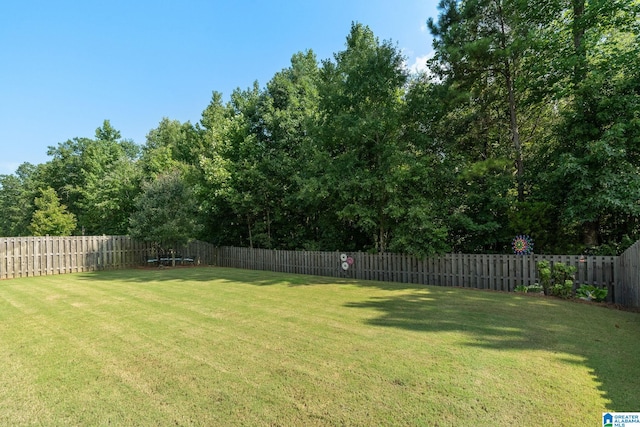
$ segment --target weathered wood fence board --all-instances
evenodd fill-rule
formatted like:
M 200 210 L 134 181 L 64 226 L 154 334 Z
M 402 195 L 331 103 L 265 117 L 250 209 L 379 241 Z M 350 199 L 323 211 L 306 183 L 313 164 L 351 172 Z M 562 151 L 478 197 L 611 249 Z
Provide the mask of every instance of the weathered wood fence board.
M 616 274 L 618 267 L 618 257 L 610 256 L 550 255 L 524 255 L 449 254 L 421 259 L 406 255 L 386 253 L 382 254 L 354 253 L 346 254 L 354 259 L 353 265 L 345 272 L 341 267 L 340 252 L 287 251 L 230 247 L 220 247 L 217 262 L 220 266 L 291 273 L 295 273 L 369 280 L 462 287 L 503 291 L 513 291 L 517 285 L 529 285 L 537 282 L 536 262 L 547 259 L 551 264 L 560 262 L 577 267 L 575 285 L 589 284 L 608 288 L 612 299 L 618 302 L 616 295 L 616 283 L 619 288 L 623 286 Z M 637 299 L 637 293 L 626 292 L 624 297 L 630 300 Z M 636 260 L 640 252 L 640 246 L 637 246 Z
M 6 279 L 23 277 L 60 274 L 111 269 L 129 268 L 146 264 L 146 256 L 154 252 L 149 243 L 134 240 L 127 236 L 70 236 L 60 237 L 44 236 L 42 237 L 10 237 L 0 238 L 0 279 Z M 185 255 L 193 257 L 201 264 L 212 265 L 217 263 L 217 249 L 207 242 L 193 241 L 176 249 Z
M 619 273 L 617 278 L 619 286 L 616 292 L 616 302 L 628 307 L 636 307 L 640 308 L 640 241 L 634 244 L 617 259 L 617 269 Z

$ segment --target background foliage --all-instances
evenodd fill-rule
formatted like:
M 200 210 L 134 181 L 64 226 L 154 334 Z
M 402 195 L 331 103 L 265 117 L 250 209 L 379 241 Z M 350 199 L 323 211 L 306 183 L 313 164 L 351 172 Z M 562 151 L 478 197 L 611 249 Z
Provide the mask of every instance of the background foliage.
M 106 119 L 93 138 L 76 137 L 49 148 L 50 161 L 41 165 L 22 164 L 14 174 L 0 176 L 0 235 L 27 235 L 45 228 L 47 233 L 134 234 L 156 239 L 202 239 L 218 244 L 289 249 L 392 251 L 422 255 L 447 251 L 478 252 L 509 252 L 513 235 L 530 234 L 539 253 L 619 253 L 640 236 L 640 2 L 633 0 L 441 0 L 439 19 L 429 21 L 435 53 L 425 74 L 409 75 L 401 50 L 391 40 L 380 41 L 367 26 L 354 22 L 343 50 L 320 62 L 311 50 L 294 54 L 289 67 L 275 74 L 263 88 L 257 83 L 234 91 L 227 102 L 215 91 L 198 124 L 163 118 L 141 147 L 123 137 Z

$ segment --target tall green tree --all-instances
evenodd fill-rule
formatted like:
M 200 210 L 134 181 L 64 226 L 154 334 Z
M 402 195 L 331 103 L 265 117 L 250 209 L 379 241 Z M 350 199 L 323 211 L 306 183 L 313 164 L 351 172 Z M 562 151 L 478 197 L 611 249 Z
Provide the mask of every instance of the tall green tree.
M 325 172 L 322 184 L 333 197 L 332 205 L 345 225 L 350 225 L 367 237 L 370 245 L 382 253 L 388 249 L 390 218 L 388 207 L 393 191 L 392 185 L 387 185 L 401 130 L 400 119 L 402 112 L 402 89 L 407 81 L 407 74 L 403 67 L 403 58 L 398 48 L 389 41 L 380 42 L 369 28 L 360 24 L 353 24 L 350 33 L 347 37 L 345 50 L 334 54 L 334 61 L 324 60 L 321 72 L 321 118 L 319 136 L 323 151 L 322 168 Z
M 561 120 L 556 129 L 557 138 L 546 152 L 547 168 L 543 174 L 552 203 L 557 206 L 563 227 L 575 229 L 584 247 L 595 247 L 606 243 L 615 244 L 630 236 L 639 237 L 640 163 L 638 144 L 640 140 L 640 43 L 640 3 L 632 1 L 574 0 L 565 3 L 565 19 L 550 26 L 563 29 L 544 34 L 561 48 L 552 57 L 549 67 L 557 77 L 552 88 L 560 108 Z
M 317 59 L 312 51 L 296 53 L 291 60 L 291 66 L 277 73 L 267 84 L 265 89 L 261 94 L 258 106 L 258 120 L 253 127 L 258 145 L 262 150 L 257 161 L 257 167 L 262 176 L 268 177 L 268 185 L 261 190 L 264 200 L 264 213 L 266 236 L 266 247 L 277 247 L 291 249 L 308 247 L 310 240 L 315 239 L 316 230 L 309 226 L 316 216 L 314 202 L 300 196 L 300 188 L 305 172 L 309 167 L 312 128 L 317 119 L 319 96 L 318 91 L 319 71 Z
M 98 233 L 110 235 L 121 235 L 127 233 L 130 215 L 135 209 L 134 201 L 142 190 L 142 184 L 144 177 L 138 163 L 126 157 L 122 157 L 112 163 L 106 171 L 87 180 L 83 189 L 83 197 L 80 204 L 83 210 L 82 217 L 84 221 L 85 233 Z
M 191 167 L 197 165 L 203 152 L 202 144 L 195 128 L 190 122 L 182 123 L 176 120 L 171 120 L 167 118 L 163 118 L 155 129 L 150 130 L 146 138 L 146 142 L 142 149 L 142 154 L 139 163 L 146 177 L 154 177 L 176 168 L 185 171 Z
M 190 187 L 180 175 L 179 171 L 174 171 L 158 176 L 155 180 L 147 182 L 143 185 L 143 191 L 135 200 L 135 210 L 131 215 L 129 225 L 129 233 L 132 237 L 170 248 L 184 244 L 198 236 L 201 227 L 198 221 L 198 205 Z
M 317 85 L 319 74 L 317 61 L 312 51 L 295 54 L 291 60 L 291 66 L 277 73 L 262 91 L 257 84 L 247 90 L 234 90 L 229 103 L 224 105 L 220 94 L 215 93 L 210 104 L 205 111 L 200 125 L 206 150 L 201 159 L 201 166 L 209 192 L 208 202 L 219 225 L 216 233 L 225 241 L 252 246 L 270 248 L 293 248 L 308 247 L 312 226 L 308 226 L 315 211 L 304 209 L 309 200 L 300 197 L 300 175 L 309 159 L 305 153 L 310 144 L 310 128 L 317 115 L 318 94 Z
M 468 252 L 501 250 L 509 238 L 508 221 L 509 208 L 518 200 L 523 201 L 525 197 L 524 145 L 522 135 L 522 110 L 518 84 L 521 80 L 521 63 L 527 41 L 520 12 L 512 0 L 442 0 L 440 4 L 440 15 L 437 21 L 430 18 L 428 25 L 434 37 L 434 58 L 430 61 L 431 73 L 438 78 L 434 83 L 438 88 L 431 93 L 441 99 L 441 113 L 432 130 L 448 141 L 441 149 L 454 171 L 449 177 L 449 200 L 443 202 L 450 209 L 445 221 L 450 229 L 450 242 L 455 249 Z
M 0 213 L 0 236 L 26 236 L 30 234 L 29 226 L 35 209 L 34 200 L 47 185 L 42 176 L 43 166 L 24 163 L 19 166 L 14 174 L 0 176 Z
M 553 252 L 575 237 L 570 232 L 576 221 L 565 221 L 562 225 L 558 218 L 568 218 L 563 212 L 563 189 L 559 182 L 546 178 L 560 172 L 557 168 L 560 152 L 551 148 L 566 145 L 562 141 L 569 133 L 558 126 L 567 110 L 569 96 L 577 80 L 581 80 L 587 56 L 584 48 L 584 31 L 574 25 L 577 21 L 571 19 L 572 11 L 583 17 L 586 2 L 569 0 L 537 0 L 533 2 L 514 0 L 444 0 L 440 2 L 441 14 L 438 21 L 430 20 L 429 26 L 434 36 L 435 57 L 431 64 L 433 73 L 438 76 L 446 112 L 437 131 L 453 142 L 446 154 L 458 159 L 456 181 L 459 185 L 453 199 L 458 206 L 449 217 L 456 249 L 466 251 L 500 251 L 508 248 L 509 235 L 529 233 L 541 244 L 536 247 Z M 513 162 L 513 169 L 508 167 L 507 158 Z M 603 1 L 593 8 L 602 10 Z M 595 21 L 578 19 L 582 23 Z
M 241 245 L 243 230 L 238 224 L 237 215 L 230 204 L 229 197 L 231 185 L 231 161 L 228 156 L 228 135 L 235 126 L 235 120 L 236 112 L 229 103 L 225 104 L 221 93 L 213 91 L 210 103 L 203 111 L 201 121 L 195 125 L 203 147 L 203 152 L 199 159 L 198 166 L 200 183 L 196 188 L 203 217 L 204 234 L 208 240 L 217 244 Z
M 524 3 L 512 0 L 467 0 L 463 1 L 445 0 L 440 3 L 441 13 L 438 23 L 430 18 L 428 25 L 434 37 L 435 56 L 432 63 L 435 72 L 449 83 L 456 97 L 472 108 L 477 117 L 471 125 L 486 130 L 482 136 L 485 156 L 488 146 L 510 141 L 511 146 L 499 155 L 514 159 L 518 201 L 524 201 L 525 195 L 523 148 L 521 132 L 521 97 L 518 93 L 518 82 L 522 73 L 521 63 L 531 41 Z
M 406 102 L 404 98 L 408 77 L 401 51 L 390 41 L 380 42 L 369 28 L 360 24 L 353 24 L 348 36 L 345 50 L 334 55 L 334 61 L 324 61 L 321 71 L 320 118 L 318 132 L 319 156 L 316 166 L 321 171 L 316 184 L 317 194 L 325 198 L 335 211 L 345 230 L 353 229 L 351 244 L 358 248 L 370 248 L 382 253 L 390 249 L 418 252 L 429 247 L 422 241 L 419 245 L 411 238 L 416 229 L 438 241 L 447 233 L 434 224 L 432 212 L 420 190 L 429 170 L 423 163 L 423 150 L 404 138 Z
M 217 179 L 216 191 L 222 204 L 227 206 L 233 216 L 233 223 L 238 227 L 236 236 L 240 239 L 239 244 L 254 247 L 270 247 L 270 242 L 269 178 L 260 167 L 265 151 L 264 143 L 259 140 L 256 130 L 256 125 L 260 120 L 258 108 L 260 100 L 260 91 L 257 81 L 253 86 L 245 90 L 236 89 L 232 94 L 228 107 L 232 113 L 221 144 L 217 147 L 218 153 L 212 158 L 217 162 L 210 165 L 210 171 L 215 171 L 216 175 L 209 176 Z
M 49 147 L 48 154 L 53 158 L 44 166 L 48 184 L 54 188 L 68 208 L 78 218 L 78 227 L 87 234 L 126 233 L 126 221 L 132 209 L 131 201 L 135 194 L 140 181 L 133 166 L 138 157 L 139 148 L 132 140 L 120 139 L 120 132 L 114 129 L 106 119 L 102 127 L 96 128 L 95 139 L 85 138 L 74 138 L 61 143 L 56 147 Z
M 37 236 L 51 235 L 54 236 L 63 236 L 70 235 L 75 230 L 77 222 L 74 214 L 68 212 L 66 206 L 61 204 L 57 194 L 54 189 L 49 187 L 42 190 L 40 196 L 35 198 L 34 202 L 36 210 L 33 214 L 29 228 L 32 235 Z

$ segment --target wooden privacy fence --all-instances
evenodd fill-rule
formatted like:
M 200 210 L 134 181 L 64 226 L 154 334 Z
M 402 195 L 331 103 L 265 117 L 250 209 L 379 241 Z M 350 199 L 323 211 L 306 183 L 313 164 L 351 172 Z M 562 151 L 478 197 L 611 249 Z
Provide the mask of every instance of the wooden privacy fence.
M 391 254 L 343 253 L 353 261 L 346 271 L 342 267 L 341 252 L 288 251 L 226 247 L 220 247 L 218 255 L 218 265 L 238 268 L 361 279 L 442 286 L 452 286 L 503 291 L 513 291 L 516 286 L 537 283 L 536 262 L 547 259 L 551 263 L 560 262 L 577 267 L 576 284 L 591 284 L 609 289 L 610 298 L 615 298 L 617 256 L 542 255 L 500 255 L 450 254 L 426 258 L 419 258 L 407 255 Z
M 640 308 L 640 241 L 638 241 L 623 253 L 617 260 L 618 283 L 615 302 L 628 307 L 635 307 Z
M 342 269 L 341 252 L 288 251 L 229 247 L 217 248 L 206 242 L 195 241 L 173 249 L 185 256 L 194 257 L 199 264 L 292 273 L 443 286 L 454 286 L 512 292 L 516 286 L 531 284 L 537 282 L 536 263 L 541 260 L 548 260 L 552 263 L 560 262 L 577 267 L 576 285 L 591 284 L 609 289 L 609 300 L 630 307 L 640 307 L 640 241 L 633 245 L 622 256 L 536 255 L 499 255 L 453 254 L 424 258 L 395 254 L 345 253 L 351 263 L 347 270 Z M 111 269 L 129 268 L 147 264 L 147 257 L 155 253 L 150 243 L 134 240 L 127 236 L 87 236 L 47 237 L 0 237 L 0 279 Z
M 0 279 L 59 274 L 110 269 L 129 268 L 146 264 L 146 256 L 154 252 L 149 243 L 135 240 L 127 236 L 80 236 L 58 237 L 44 236 L 42 237 L 8 237 L 0 238 Z M 215 260 L 215 246 L 204 242 L 194 241 L 186 245 L 178 248 L 183 254 L 195 257 L 200 264 L 213 264 Z

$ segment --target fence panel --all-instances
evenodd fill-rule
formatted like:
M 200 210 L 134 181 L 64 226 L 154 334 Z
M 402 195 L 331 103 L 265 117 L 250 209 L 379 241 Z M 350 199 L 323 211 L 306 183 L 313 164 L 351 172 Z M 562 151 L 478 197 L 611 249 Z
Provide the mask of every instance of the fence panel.
M 341 267 L 340 252 L 302 252 L 226 247 L 217 248 L 215 265 L 336 277 L 345 277 L 369 280 L 427 284 L 438 286 L 454 286 L 504 291 L 513 291 L 517 285 L 529 285 L 537 282 L 536 264 L 542 260 L 547 260 L 552 264 L 560 262 L 576 267 L 575 285 L 590 284 L 608 288 L 612 297 L 618 291 L 616 300 L 635 301 L 638 305 L 640 266 L 636 266 L 640 253 L 640 242 L 632 247 L 625 259 L 619 261 L 617 257 L 562 255 L 500 255 L 450 254 L 419 259 L 408 255 L 387 253 L 379 254 L 360 253 L 346 254 L 354 259 L 354 264 L 345 272 Z M 628 270 L 632 262 L 635 266 L 635 277 L 630 271 L 622 278 L 622 271 Z M 622 283 L 629 283 L 636 279 L 636 287 L 623 287 Z
M 634 244 L 617 259 L 615 268 L 617 274 L 613 275 L 616 280 L 616 287 L 614 288 L 615 296 L 614 302 L 630 307 L 640 308 L 640 241 Z
M 44 236 L 40 237 L 0 237 L 0 279 L 71 273 L 109 269 L 123 269 L 146 264 L 146 258 L 155 252 L 150 243 L 136 241 L 127 236 Z M 198 264 L 216 265 L 219 258 L 219 251 L 212 245 L 206 242 L 194 241 L 176 249 L 178 252 L 194 258 Z
M 423 258 L 418 258 L 407 255 L 386 253 L 380 254 L 358 253 L 346 254 L 355 260 L 347 271 L 342 270 L 340 252 L 304 252 L 228 247 L 217 248 L 205 242 L 193 241 L 176 249 L 177 253 L 194 259 L 197 264 L 326 276 L 426 284 L 438 286 L 455 286 L 513 292 L 515 286 L 532 284 L 537 281 L 536 263 L 546 259 L 552 264 L 560 262 L 576 267 L 575 285 L 590 284 L 608 289 L 612 302 L 632 307 L 640 307 L 640 242 L 636 243 L 620 256 L 534 255 L 498 255 L 452 254 Z M 146 257 L 156 253 L 151 244 L 134 240 L 127 236 L 88 236 L 46 237 L 0 237 L 0 279 L 126 268 L 146 264 Z

